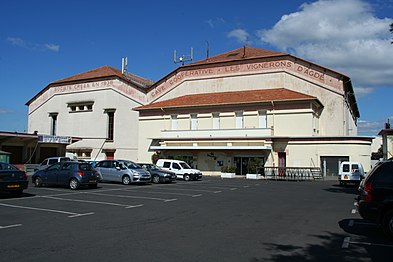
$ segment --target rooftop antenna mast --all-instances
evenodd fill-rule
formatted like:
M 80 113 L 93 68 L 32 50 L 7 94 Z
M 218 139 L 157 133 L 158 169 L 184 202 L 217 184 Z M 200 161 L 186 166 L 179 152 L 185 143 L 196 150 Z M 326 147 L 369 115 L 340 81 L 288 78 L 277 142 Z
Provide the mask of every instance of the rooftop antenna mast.
M 176 50 L 175 48 L 174 52 L 174 63 L 182 63 L 183 66 L 185 62 L 188 62 L 193 60 L 193 48 L 191 47 L 190 51 L 190 55 L 183 55 L 179 57 L 177 57 Z
M 128 59 L 127 57 L 123 57 L 122 60 L 122 73 L 123 75 L 126 71 L 127 73 L 128 65 Z

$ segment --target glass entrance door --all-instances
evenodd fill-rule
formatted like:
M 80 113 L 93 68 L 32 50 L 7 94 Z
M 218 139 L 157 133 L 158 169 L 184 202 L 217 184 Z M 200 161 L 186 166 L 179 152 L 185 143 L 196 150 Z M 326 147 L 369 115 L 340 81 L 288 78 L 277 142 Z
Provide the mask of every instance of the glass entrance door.
M 257 173 L 262 174 L 264 165 L 264 157 L 234 157 L 234 162 L 236 166 L 236 175 L 244 175 L 244 176 L 248 173 Z

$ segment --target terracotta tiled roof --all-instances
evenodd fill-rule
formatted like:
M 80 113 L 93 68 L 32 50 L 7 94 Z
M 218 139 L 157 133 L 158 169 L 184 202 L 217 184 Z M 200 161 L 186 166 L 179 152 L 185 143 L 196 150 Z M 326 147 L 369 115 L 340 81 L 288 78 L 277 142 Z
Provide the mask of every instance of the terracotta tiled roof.
M 253 90 L 230 92 L 207 93 L 182 96 L 177 98 L 158 102 L 138 107 L 134 110 L 142 110 L 166 108 L 193 107 L 219 105 L 242 104 L 250 104 L 258 102 L 283 101 L 304 100 L 316 100 L 317 98 L 312 96 L 290 90 L 283 88 L 276 88 L 278 89 L 257 90 Z
M 110 77 L 117 77 L 125 80 L 129 82 L 133 82 L 141 87 L 147 87 L 151 86 L 154 82 L 150 80 L 143 78 L 127 72 L 123 75 L 121 71 L 115 68 L 108 66 L 104 66 L 79 74 L 63 79 L 50 83 L 53 85 L 66 83 L 71 82 L 101 78 Z
M 287 55 L 287 54 L 279 52 L 248 46 L 244 46 L 244 47 L 233 50 L 225 53 L 210 57 L 206 59 L 198 61 L 194 63 L 189 64 L 189 66 L 196 65 L 200 65 L 204 64 L 224 62 L 241 60 L 255 58 L 263 58 L 270 57 Z

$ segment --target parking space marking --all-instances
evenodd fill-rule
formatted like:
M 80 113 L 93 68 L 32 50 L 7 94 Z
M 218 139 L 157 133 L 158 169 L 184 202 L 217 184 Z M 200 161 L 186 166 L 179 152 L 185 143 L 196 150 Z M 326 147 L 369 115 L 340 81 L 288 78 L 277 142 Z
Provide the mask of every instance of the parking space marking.
M 39 211 L 47 212 L 58 213 L 69 215 L 68 217 L 72 217 L 76 215 L 82 215 L 82 214 L 71 212 L 59 210 L 49 209 L 40 208 L 30 207 L 24 206 L 12 205 L 1 203 L 0 204 L 2 206 L 14 208 L 25 209 Z M 92 212 L 90 213 L 85 213 L 90 215 L 95 213 Z M 83 215 L 85 215 L 84 213 Z
M 19 227 L 23 225 L 21 224 L 14 224 L 14 225 L 0 226 L 0 231 L 2 229 L 6 229 L 10 228 Z
M 343 241 L 342 248 L 349 248 L 350 243 L 351 244 L 358 245 L 375 246 L 382 247 L 393 248 L 393 244 L 390 245 L 386 244 L 373 243 L 369 242 L 365 242 L 351 241 L 351 238 L 349 237 L 345 237 Z
M 201 192 L 216 193 L 220 193 L 223 191 L 215 191 L 207 190 L 197 189 L 193 189 L 177 188 L 170 188 L 166 189 L 165 187 L 165 190 L 171 191 L 169 190 L 180 191 L 194 191 Z
M 50 196 L 41 196 L 42 198 L 46 198 L 51 199 L 65 201 L 79 202 L 84 203 L 98 204 L 105 205 L 117 206 L 121 207 L 130 208 L 137 207 L 132 205 L 127 205 L 115 203 L 108 202 L 94 201 L 84 200 L 78 199 L 74 199 L 62 198 Z
M 145 193 L 151 193 L 156 194 L 154 193 L 160 194 L 164 194 L 177 195 L 181 196 L 198 197 L 203 195 L 201 194 L 194 194 L 178 193 L 172 192 L 156 191 L 149 191 L 151 190 L 147 191 L 147 190 L 143 192 Z M 130 191 L 132 190 L 128 190 L 126 191 Z
M 152 200 L 167 202 L 174 201 L 178 199 L 165 199 L 161 198 L 147 197 L 138 196 L 120 195 L 106 194 L 96 193 L 92 193 L 88 192 L 90 193 L 85 193 L 88 194 L 102 196 L 116 197 L 125 198 L 141 199 Z

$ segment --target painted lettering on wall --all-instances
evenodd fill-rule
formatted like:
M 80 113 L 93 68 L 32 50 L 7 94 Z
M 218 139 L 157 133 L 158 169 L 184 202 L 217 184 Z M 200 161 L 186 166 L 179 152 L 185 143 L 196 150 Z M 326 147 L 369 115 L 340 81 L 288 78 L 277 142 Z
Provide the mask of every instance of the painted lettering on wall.
M 318 79 L 322 81 L 324 81 L 324 74 L 313 70 L 309 68 L 300 65 L 296 65 L 296 70 L 298 73 L 302 73 L 311 77 Z
M 289 60 L 278 60 L 276 61 L 270 61 L 250 64 L 246 64 L 229 66 L 217 67 L 206 69 L 189 70 L 189 71 L 180 72 L 172 76 L 168 79 L 160 84 L 153 90 L 148 94 L 148 101 L 151 101 L 161 94 L 173 88 L 179 84 L 186 79 L 189 79 L 202 77 L 217 76 L 227 74 L 245 73 L 244 74 L 255 72 L 274 70 L 289 70 L 296 73 L 301 74 L 318 81 L 324 84 L 325 80 L 325 74 L 321 72 L 306 66 L 297 63 Z

